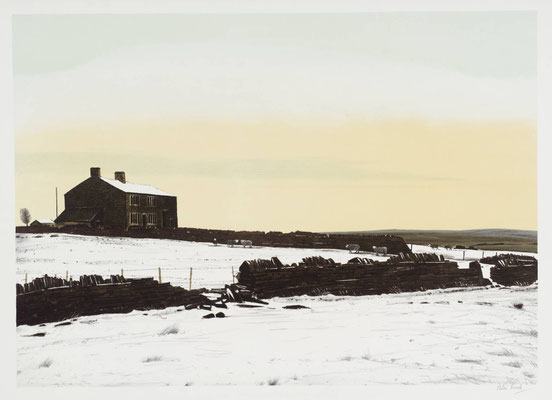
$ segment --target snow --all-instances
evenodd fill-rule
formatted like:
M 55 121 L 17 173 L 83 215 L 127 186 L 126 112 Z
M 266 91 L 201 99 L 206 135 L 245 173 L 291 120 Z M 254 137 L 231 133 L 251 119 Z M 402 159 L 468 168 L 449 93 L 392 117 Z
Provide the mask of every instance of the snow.
M 52 224 L 53 226 L 54 222 L 54 221 L 50 219 L 36 219 L 38 220 L 34 220 L 42 224 Z
M 148 185 L 134 183 L 128 182 L 124 183 L 118 180 L 101 177 L 102 180 L 108 183 L 118 189 L 126 193 L 148 194 L 152 195 L 167 196 L 175 196 L 170 194 L 152 186 Z
M 452 249 L 448 250 L 442 247 L 436 248 L 432 248 L 429 246 L 409 244 L 409 246 L 414 253 L 433 253 L 441 255 L 446 259 L 456 261 L 460 268 L 469 268 L 469 263 L 473 261 L 478 260 L 484 257 L 490 257 L 502 254 L 515 254 L 528 256 L 532 256 L 538 259 L 538 253 L 507 251 L 478 250 L 462 249 Z M 483 277 L 490 280 L 490 268 L 494 265 L 481 263 Z
M 226 245 L 215 246 L 211 243 L 201 243 L 161 239 L 143 239 L 85 236 L 53 233 L 36 235 L 20 234 L 16 236 L 17 266 L 17 282 L 23 283 L 27 272 L 29 280 L 45 275 L 65 277 L 67 270 L 70 277 L 76 278 L 84 274 L 96 274 L 107 276 L 120 273 L 122 268 L 125 277 L 158 277 L 158 267 L 162 268 L 162 281 L 189 288 L 189 269 L 192 268 L 192 288 L 213 288 L 232 283 L 232 267 L 237 275 L 239 267 L 244 260 L 260 258 L 267 259 L 277 255 L 283 263 L 299 262 L 303 257 L 318 255 L 333 259 L 337 262 L 345 262 L 357 255 L 344 250 L 258 247 L 246 248 L 238 246 L 231 248 Z M 384 260 L 389 257 L 369 255 L 372 259 Z
M 409 245 L 414 253 L 433 253 L 442 255 L 447 259 L 458 261 L 460 260 L 471 261 L 478 260 L 484 257 L 490 257 L 502 254 L 512 254 L 532 256 L 538 259 L 538 253 L 511 251 L 480 250 L 460 249 L 452 249 L 448 250 L 442 247 L 436 248 L 431 248 L 430 246 L 418 245 Z
M 244 385 L 340 385 L 466 383 L 501 385 L 531 385 L 537 383 L 537 286 L 500 288 L 467 288 L 361 297 L 331 296 L 270 299 L 268 307 L 241 308 L 234 304 L 223 310 L 227 318 L 201 319 L 209 311 L 201 310 L 178 311 L 183 307 L 124 314 L 109 314 L 76 318 L 70 325 L 17 326 L 17 383 L 19 387 L 30 386 Z M 117 273 L 122 266 L 138 276 L 156 276 L 158 266 L 166 266 L 167 280 L 187 286 L 190 265 L 194 268 L 193 286 L 219 287 L 231 281 L 231 269 L 247 259 L 277 256 L 284 262 L 297 262 L 304 256 L 321 255 L 342 262 L 352 257 L 346 250 L 266 248 L 229 248 L 210 244 L 148 239 L 110 238 L 69 235 L 21 235 L 17 237 L 17 273 L 20 280 L 27 271 L 30 275 L 53 274 L 64 275 L 67 268 L 74 277 L 84 273 Z M 309 309 L 289 310 L 282 306 L 301 303 Z M 36 333 L 46 333 L 43 337 L 29 336 Z M 514 307 L 514 303 L 524 304 L 521 309 Z M 168 329 L 177 333 L 161 334 Z

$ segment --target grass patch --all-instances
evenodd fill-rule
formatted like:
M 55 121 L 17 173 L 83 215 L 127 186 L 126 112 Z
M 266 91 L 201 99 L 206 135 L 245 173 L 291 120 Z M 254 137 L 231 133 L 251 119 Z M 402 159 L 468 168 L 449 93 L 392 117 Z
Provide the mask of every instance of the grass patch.
M 179 329 L 176 325 L 172 325 L 172 326 L 166 328 L 162 330 L 159 334 L 160 335 L 164 335 L 175 334 L 179 333 Z
M 538 331 L 534 329 L 529 329 L 531 330 L 508 330 L 512 333 L 528 336 L 531 336 L 537 338 L 538 336 Z
M 144 363 L 157 362 L 162 360 L 163 358 L 160 356 L 150 356 L 144 359 L 143 360 Z
M 522 309 L 524 305 L 522 304 L 524 303 L 514 303 L 513 306 L 518 309 Z
M 39 368 L 49 368 L 52 364 L 52 360 L 49 358 L 47 358 L 39 364 Z
M 270 386 L 274 386 L 279 384 L 279 378 L 272 378 L 268 380 L 267 383 Z
M 509 357 L 513 357 L 516 355 L 509 349 L 502 349 L 502 350 L 494 352 L 488 352 L 488 354 L 498 356 Z
M 503 365 L 512 367 L 517 368 L 521 368 L 522 366 L 523 365 L 519 362 L 516 361 L 512 362 L 504 363 Z
M 481 365 L 483 361 L 482 360 L 470 359 L 456 359 L 456 362 L 463 363 L 471 363 L 479 365 Z

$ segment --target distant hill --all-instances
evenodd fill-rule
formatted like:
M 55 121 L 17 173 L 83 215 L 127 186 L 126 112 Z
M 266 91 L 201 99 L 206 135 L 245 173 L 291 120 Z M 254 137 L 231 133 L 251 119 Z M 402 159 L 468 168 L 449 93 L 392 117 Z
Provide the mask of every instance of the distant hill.
M 435 244 L 442 246 L 447 245 L 453 247 L 457 245 L 468 247 L 472 246 L 479 249 L 486 250 L 509 250 L 514 251 L 537 252 L 538 235 L 537 231 L 527 230 L 503 229 L 483 229 L 461 230 L 415 230 L 387 229 L 385 230 L 377 230 L 338 232 L 325 232 L 336 234 L 388 234 L 403 237 L 407 243 L 420 244 L 420 245 Z

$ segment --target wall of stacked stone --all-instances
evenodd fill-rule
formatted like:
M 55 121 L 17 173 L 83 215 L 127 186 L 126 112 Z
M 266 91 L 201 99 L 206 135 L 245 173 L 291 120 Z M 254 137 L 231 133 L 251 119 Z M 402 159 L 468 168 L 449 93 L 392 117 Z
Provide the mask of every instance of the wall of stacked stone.
M 502 255 L 484 258 L 480 260 L 482 263 L 495 265 L 490 270 L 490 275 L 492 280 L 497 283 L 505 286 L 530 285 L 538 280 L 538 261 L 535 257 L 512 254 L 500 254 Z
M 34 325 L 42 323 L 59 321 L 79 316 L 94 315 L 106 313 L 127 313 L 133 310 L 161 309 L 178 306 L 195 307 L 216 305 L 223 306 L 220 302 L 216 302 L 203 295 L 206 289 L 193 290 L 189 291 L 179 287 L 174 287 L 167 283 L 160 284 L 152 278 L 126 280 L 122 283 L 99 283 L 88 285 L 81 285 L 82 280 L 76 281 L 73 286 L 52 286 L 48 288 L 38 289 L 17 295 L 16 325 Z
M 53 227 L 16 227 L 16 233 L 32 233 L 36 234 L 47 233 L 66 233 L 86 235 L 143 238 L 154 238 L 193 241 L 200 242 L 212 242 L 216 238 L 218 244 L 222 245 L 231 240 L 251 240 L 254 246 L 310 248 L 322 248 L 345 249 L 347 245 L 352 243 L 360 245 L 360 251 L 371 251 L 373 246 L 386 247 L 389 254 L 410 253 L 411 251 L 405 242 L 401 237 L 390 235 L 335 234 L 328 234 L 298 231 L 289 233 L 275 232 L 249 231 L 215 230 L 192 228 L 162 229 L 131 229 L 127 230 L 116 228 L 93 228 L 85 226 L 66 226 L 61 228 Z
M 108 278 L 104 279 L 101 275 L 86 275 L 80 276 L 79 280 L 68 279 L 68 280 L 46 275 L 34 279 L 30 282 L 24 284 L 16 283 L 16 295 L 53 288 L 64 287 L 78 287 L 95 286 L 99 284 L 103 284 L 122 283 L 126 282 L 125 277 L 118 275 L 112 275 Z
M 522 255 L 514 254 L 501 254 L 496 256 L 480 258 L 481 263 L 497 265 L 497 266 L 518 265 L 538 265 L 538 260 L 533 256 Z
M 444 288 L 468 286 L 484 286 L 492 284 L 489 280 L 483 278 L 480 264 L 476 262 L 470 263 L 469 268 L 459 268 L 456 262 L 447 261 L 436 255 L 418 255 L 412 256 L 403 254 L 403 260 L 390 260 L 382 262 L 356 257 L 345 264 L 336 263 L 332 260 L 319 257 L 305 259 L 297 265 L 284 265 L 275 257 L 270 260 L 259 260 L 245 261 L 240 267 L 238 281 L 259 298 L 268 298 L 277 296 L 318 295 L 323 294 L 346 295 L 362 295 L 405 292 Z
M 538 271 L 537 266 L 511 266 L 509 267 L 492 267 L 490 276 L 493 281 L 501 285 L 508 286 L 523 286 L 535 283 L 538 279 Z

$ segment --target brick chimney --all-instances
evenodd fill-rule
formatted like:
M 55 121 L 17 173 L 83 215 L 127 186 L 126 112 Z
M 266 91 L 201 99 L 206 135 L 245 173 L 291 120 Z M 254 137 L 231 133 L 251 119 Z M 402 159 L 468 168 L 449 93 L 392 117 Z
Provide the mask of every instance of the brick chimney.
M 101 176 L 101 169 L 98 167 L 91 167 L 90 170 L 90 176 L 92 177 L 96 177 L 100 178 Z
M 127 183 L 126 182 L 125 172 L 123 171 L 118 171 L 114 173 L 115 180 L 117 180 L 123 183 Z

